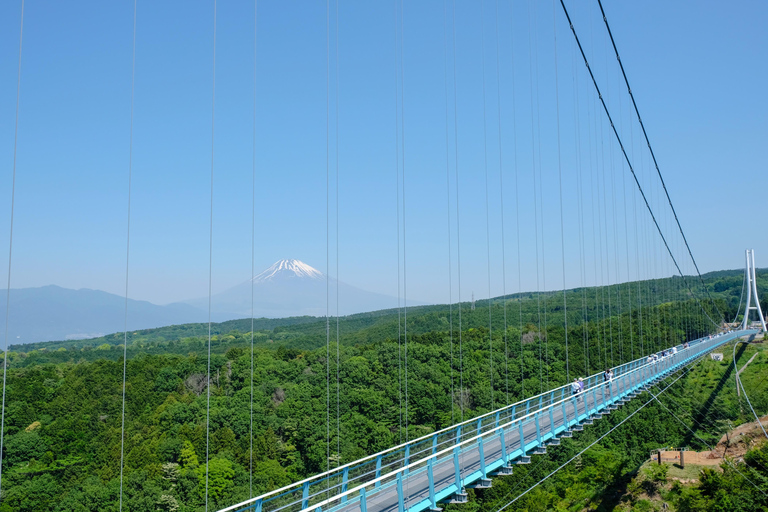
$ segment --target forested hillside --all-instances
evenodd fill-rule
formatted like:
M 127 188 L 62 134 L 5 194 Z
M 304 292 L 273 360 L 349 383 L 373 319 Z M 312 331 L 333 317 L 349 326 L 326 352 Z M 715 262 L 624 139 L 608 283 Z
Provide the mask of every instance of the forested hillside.
M 251 336 L 251 319 L 214 325 L 211 343 L 209 486 L 210 507 L 224 506 L 326 469 L 326 420 L 331 419 L 331 466 L 395 445 L 406 436 L 417 437 L 465 419 L 565 383 L 568 377 L 586 375 L 716 329 L 705 316 L 720 317 L 710 302 L 689 297 L 679 280 L 671 279 L 568 291 L 568 326 L 565 330 L 563 293 L 527 294 L 492 301 L 490 315 L 487 302 L 457 306 L 425 306 L 408 311 L 408 409 L 403 409 L 405 335 L 397 310 L 339 318 L 339 340 L 336 344 L 336 319 L 332 319 L 329 340 L 324 319 L 257 320 Z M 118 510 L 124 334 L 99 339 L 15 347 L 8 359 L 1 511 L 31 510 L 77 511 Z M 206 451 L 207 377 L 207 326 L 191 325 L 129 333 L 125 417 L 125 511 L 203 511 Z M 652 403 L 555 477 L 514 505 L 533 510 L 613 507 L 611 489 L 625 484 L 653 447 L 701 442 L 657 403 Z M 735 395 L 728 354 L 724 362 L 702 361 L 667 392 L 661 400 L 690 420 L 689 426 L 705 439 L 718 437 L 727 420 L 735 424 L 749 419 Z M 494 480 L 494 487 L 460 510 L 491 510 L 516 496 L 651 398 L 646 394 L 526 468 L 518 467 L 512 477 Z M 718 276 L 707 280 L 721 312 L 734 317 L 741 287 L 740 276 Z M 762 377 L 768 358 L 762 353 L 742 376 L 757 410 L 768 412 L 768 397 Z M 740 364 L 755 349 L 740 348 Z M 466 409 L 461 412 L 459 396 L 465 397 Z M 255 346 L 251 373 L 251 339 Z M 642 307 L 630 307 L 632 296 Z M 339 429 L 335 428 L 338 397 Z M 609 307 L 606 295 L 616 298 Z

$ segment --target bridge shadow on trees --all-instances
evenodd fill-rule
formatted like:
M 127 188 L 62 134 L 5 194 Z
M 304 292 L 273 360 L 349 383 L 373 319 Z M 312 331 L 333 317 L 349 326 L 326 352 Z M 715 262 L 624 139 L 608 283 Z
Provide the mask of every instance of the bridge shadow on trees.
M 733 373 L 733 364 L 729 364 L 718 381 L 713 390 L 701 406 L 694 411 L 692 415 L 694 422 L 694 430 L 696 430 L 696 426 L 706 427 L 708 425 L 714 425 L 712 418 L 711 411 L 715 401 Z M 690 430 L 685 434 L 684 441 L 684 446 L 688 446 L 694 439 L 694 435 Z M 742 344 L 736 354 L 737 361 L 747 348 L 748 344 Z

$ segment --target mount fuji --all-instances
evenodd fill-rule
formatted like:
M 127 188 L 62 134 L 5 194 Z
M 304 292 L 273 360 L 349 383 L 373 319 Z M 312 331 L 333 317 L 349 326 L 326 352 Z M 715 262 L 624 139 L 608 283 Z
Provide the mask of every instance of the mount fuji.
M 253 292 L 253 313 L 255 317 L 276 318 L 294 316 L 326 316 L 326 300 L 330 300 L 329 314 L 336 316 L 336 293 L 338 288 L 340 316 L 397 307 L 396 298 L 363 290 L 332 278 L 327 278 L 324 273 L 299 260 L 293 259 L 284 259 L 278 261 L 262 272 L 246 282 L 212 296 L 211 301 L 212 317 L 217 321 L 251 317 L 251 297 Z M 208 298 L 200 298 L 182 302 L 207 311 L 208 307 Z

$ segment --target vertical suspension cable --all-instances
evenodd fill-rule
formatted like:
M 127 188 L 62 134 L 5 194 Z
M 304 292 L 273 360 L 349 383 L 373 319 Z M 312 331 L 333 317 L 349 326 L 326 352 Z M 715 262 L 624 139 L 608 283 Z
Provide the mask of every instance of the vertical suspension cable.
M 589 352 L 588 321 L 586 299 L 586 271 L 584 233 L 583 177 L 583 163 L 581 145 L 581 130 L 579 83 L 576 64 L 576 56 L 574 47 L 572 57 L 572 74 L 574 101 L 574 121 L 575 127 L 574 131 L 577 163 L 577 201 L 579 232 L 579 264 L 581 284 L 582 320 L 582 340 L 585 369 L 585 375 L 589 375 Z
M 496 68 L 497 86 L 498 139 L 499 149 L 499 180 L 500 202 L 501 238 L 502 260 L 502 281 L 503 303 L 504 334 L 503 334 L 505 353 L 505 376 L 506 404 L 510 404 L 509 393 L 508 362 L 509 355 L 508 351 L 507 314 L 506 275 L 505 252 L 504 206 L 503 179 L 503 166 L 501 104 L 500 81 L 499 37 L 498 24 L 499 13 L 498 12 L 498 0 L 496 0 L 495 5 Z
M 483 128 L 484 160 L 485 190 L 486 230 L 487 262 L 488 301 L 489 335 L 489 372 L 490 380 L 491 410 L 495 410 L 494 402 L 493 365 L 492 317 L 491 271 L 490 256 L 490 228 L 488 178 L 487 135 L 486 94 L 485 51 L 485 27 L 484 0 L 480 0 L 481 10 L 481 53 L 482 80 Z
M 463 350 L 461 284 L 460 205 L 459 201 L 460 197 L 459 172 L 458 133 L 457 83 L 456 58 L 457 54 L 456 47 L 456 0 L 452 0 L 452 15 L 453 49 L 452 55 L 453 73 L 454 103 L 454 156 L 455 162 L 454 167 L 455 171 L 457 234 L 457 279 L 459 315 L 459 342 L 460 408 L 461 422 L 464 422 L 465 404 L 465 395 L 463 375 Z M 460 450 L 460 475 L 464 469 L 465 455 L 466 450 Z M 460 434 L 456 440 L 456 443 L 462 442 Z M 464 492 L 463 488 L 459 491 Z
M 128 167 L 127 196 L 126 244 L 125 291 L 124 316 L 124 338 L 122 384 L 121 425 L 120 456 L 120 470 L 119 501 L 118 510 L 122 512 L 123 498 L 123 488 L 124 466 L 126 389 L 127 365 L 127 349 L 129 278 L 130 244 L 131 198 L 132 169 L 133 128 L 134 112 L 136 33 L 137 7 L 137 0 L 134 0 L 133 11 L 131 78 L 130 109 L 129 134 Z M 0 451 L 2 450 L 0 442 Z
M 326 312 L 325 316 L 326 346 L 326 470 L 330 471 L 331 462 L 330 407 L 330 381 L 331 365 L 330 342 L 330 36 L 330 0 L 326 0 L 326 85 L 326 107 L 325 146 L 326 182 Z M 328 478 L 326 493 L 330 494 L 331 479 Z
M 19 50 L 17 80 L 17 90 L 15 112 L 14 140 L 11 197 L 8 270 L 6 296 L 5 326 L 3 356 L 3 381 L 2 404 L 0 408 L 0 487 L 2 482 L 2 471 L 4 436 L 4 428 L 6 393 L 7 374 L 9 318 L 10 304 L 10 292 L 13 248 L 13 232 L 15 204 L 15 193 L 17 158 L 19 105 L 20 97 L 21 65 L 23 34 L 24 4 L 24 0 L 21 3 Z
M 605 355 L 603 368 L 608 368 L 608 345 L 610 341 L 610 354 L 611 366 L 613 366 L 613 350 L 612 323 L 610 307 L 610 273 L 607 254 L 608 250 L 607 229 L 607 212 L 605 208 L 606 199 L 605 184 L 605 153 L 603 127 L 604 123 L 601 116 L 600 120 L 599 151 L 599 157 L 600 165 L 596 170 L 598 186 L 597 196 L 598 200 L 598 221 L 600 257 L 600 290 L 602 302 L 602 317 L 603 335 Z M 608 288 L 608 314 L 606 314 L 606 288 Z M 607 316 L 609 329 L 607 335 L 605 329 Z M 605 233 L 605 252 L 603 244 L 603 236 Z M 605 255 L 605 267 L 603 266 L 604 262 Z
M 445 136 L 446 158 L 446 187 L 447 209 L 447 237 L 448 274 L 449 308 L 449 328 L 450 350 L 450 365 L 451 387 L 450 399 L 451 415 L 451 425 L 455 424 L 454 403 L 455 398 L 454 381 L 454 351 L 453 328 L 452 280 L 452 260 L 451 253 L 452 249 L 451 238 L 451 213 L 450 190 L 450 163 L 449 140 L 449 121 L 448 76 L 448 49 L 447 18 L 448 0 L 444 0 L 444 15 L 443 19 L 444 37 L 444 76 L 445 98 Z
M 520 398 L 525 398 L 525 365 L 523 340 L 522 301 L 521 264 L 520 225 L 519 198 L 519 179 L 516 112 L 515 71 L 514 46 L 514 32 L 511 38 L 510 49 L 512 57 L 512 98 L 513 158 L 515 185 L 515 211 L 516 233 L 517 271 L 517 298 L 519 314 L 519 324 L 520 352 L 519 361 L 521 376 L 521 387 Z M 510 27 L 514 22 L 514 8 L 512 3 L 510 3 Z
M 610 366 L 614 367 L 614 340 L 613 327 L 612 292 L 610 268 L 610 254 L 609 231 L 608 225 L 610 218 L 607 211 L 607 187 L 604 143 L 603 128 L 603 120 L 601 117 L 601 124 L 602 182 L 602 208 L 604 220 L 605 247 L 606 281 L 608 304 L 608 318 L 609 336 L 611 348 L 611 361 Z M 613 145 L 610 138 L 608 143 L 609 163 L 609 172 L 613 173 Z M 610 101 L 610 80 L 606 80 L 606 98 Z M 607 52 L 606 55 L 606 71 L 608 67 L 607 64 Z
M 597 128 L 598 124 L 594 96 L 591 101 L 594 112 L 590 125 L 590 135 L 594 135 L 594 148 L 592 147 L 592 139 L 590 139 L 590 156 L 592 156 L 592 148 L 594 152 L 595 164 L 591 163 L 590 175 L 592 210 L 593 249 L 596 285 L 595 294 L 595 315 L 596 331 L 598 342 L 598 360 L 602 357 L 601 369 L 607 366 L 607 346 L 608 342 L 605 333 L 605 307 L 603 283 L 602 220 L 600 213 L 600 193 L 599 168 L 602 161 L 598 146 L 603 142 L 602 134 L 598 136 Z M 590 41 L 593 47 L 593 26 L 590 18 Z M 597 186 L 597 216 L 595 212 L 595 190 Z M 600 271 L 598 275 L 598 242 L 599 244 L 599 267 Z M 597 228 L 594 226 L 597 219 Z
M 208 298 L 208 343 L 207 350 L 208 354 L 207 367 L 207 384 L 206 388 L 207 392 L 206 413 L 206 468 L 205 491 L 205 510 L 208 511 L 209 483 L 209 459 L 210 437 L 210 396 L 211 374 L 211 328 L 212 322 L 211 318 L 212 306 L 212 263 L 213 241 L 213 205 L 214 197 L 213 193 L 215 136 L 215 94 L 216 58 L 217 0 L 213 1 L 213 46 L 212 79 L 212 108 L 211 131 L 211 161 L 210 184 L 210 214 L 209 237 L 209 275 Z
M 398 45 L 398 0 L 394 0 L 393 4 L 394 8 L 394 68 L 395 102 L 394 108 L 395 116 L 395 146 L 396 168 L 396 201 L 397 257 L 397 283 L 398 305 L 398 374 L 399 418 L 399 441 L 402 445 L 402 428 L 403 406 L 402 400 L 403 396 L 402 389 L 402 347 L 401 290 L 400 227 L 400 143 L 399 131 L 400 129 L 399 114 Z
M 555 0 L 552 1 L 553 11 L 553 27 L 554 49 L 555 78 L 556 115 L 557 119 L 558 177 L 560 212 L 561 250 L 562 264 L 563 286 L 564 326 L 566 366 L 566 382 L 570 382 L 568 339 L 567 303 L 566 286 L 566 270 L 565 255 L 564 232 L 563 198 L 562 187 L 562 176 L 561 153 L 560 118 L 559 87 L 559 77 L 557 53 L 556 18 Z
M 337 456 L 337 468 L 341 465 L 340 436 L 340 329 L 339 318 L 340 314 L 339 307 L 339 221 L 339 105 L 339 46 L 338 42 L 339 34 L 339 2 L 336 0 L 335 3 L 335 168 L 335 205 L 336 235 L 336 285 L 335 289 L 336 301 L 336 388 Z
M 624 348 L 623 323 L 622 318 L 621 283 L 621 268 L 619 262 L 619 247 L 617 223 L 616 200 L 615 168 L 613 154 L 613 142 L 612 139 L 610 144 L 611 180 L 611 207 L 612 213 L 611 217 L 613 230 L 614 268 L 614 279 L 615 283 L 617 316 L 619 345 L 619 357 L 620 363 L 625 363 Z M 623 133 L 623 111 L 621 107 L 621 95 L 617 94 L 619 103 L 620 123 Z M 624 170 L 622 161 L 622 171 Z
M 632 290 L 630 270 L 629 232 L 627 206 L 626 185 L 626 175 L 624 167 L 624 163 L 622 160 L 622 189 L 624 221 L 626 270 L 627 282 L 627 298 L 630 345 L 630 360 L 635 360 L 634 349 L 634 334 L 632 320 Z M 631 155 L 634 162 L 634 138 L 632 134 L 632 121 L 631 116 L 629 123 L 630 127 Z
M 253 498 L 253 408 L 254 388 L 253 384 L 254 364 L 254 331 L 255 309 L 254 284 L 255 276 L 255 222 L 256 200 L 256 121 L 257 117 L 256 112 L 257 105 L 256 101 L 257 83 L 257 56 L 258 0 L 254 0 L 254 30 L 253 53 L 254 62 L 253 71 L 253 129 L 252 152 L 252 212 L 251 241 L 251 305 L 250 374 L 250 388 L 249 433 L 249 498 Z
M 637 218 L 637 192 L 633 190 L 632 196 L 633 204 L 634 235 L 635 241 L 635 251 L 637 286 L 638 312 L 639 336 L 641 354 L 646 355 L 645 343 L 643 329 L 642 295 L 641 269 L 640 256 L 639 238 Z
M 546 389 L 550 389 L 550 358 L 548 348 L 548 325 L 547 321 L 548 307 L 548 295 L 546 292 L 546 261 L 545 238 L 545 227 L 544 214 L 542 160 L 541 137 L 540 93 L 539 81 L 538 36 L 538 23 L 537 10 L 533 9 L 533 27 L 537 34 L 536 43 L 533 47 L 536 79 L 536 123 L 538 158 L 538 174 L 539 178 L 538 197 L 538 206 L 540 214 L 541 224 L 541 259 L 542 277 L 541 290 L 544 295 L 543 305 L 544 343 L 545 350 L 544 357 L 546 363 L 547 375 L 547 381 Z
M 597 233 L 595 225 L 596 214 L 595 211 L 595 168 L 597 165 L 597 155 L 593 150 L 596 146 L 596 140 L 593 147 L 593 138 L 597 139 L 594 118 L 592 111 L 595 106 L 587 100 L 587 125 L 589 164 L 590 176 L 590 214 L 592 233 L 592 244 L 594 275 L 595 280 L 594 287 L 595 302 L 593 319 L 591 319 L 595 326 L 595 333 L 597 344 L 597 363 L 603 367 L 606 365 L 600 363 L 603 352 L 600 333 L 601 325 L 599 310 L 600 302 L 599 298 L 600 286 L 600 279 L 598 271 Z
M 461 287 L 461 265 L 460 222 L 459 168 L 458 135 L 457 84 L 456 61 L 456 1 L 452 0 L 452 7 L 453 53 L 452 51 L 453 74 L 454 102 L 454 162 L 456 193 L 457 243 L 457 279 L 459 315 L 459 354 L 460 384 L 459 388 L 460 396 L 460 404 L 461 422 L 464 422 L 465 395 L 463 383 L 463 345 L 462 322 Z M 462 465 L 463 463 L 463 457 L 464 451 L 462 451 Z
M 408 384 L 408 349 L 407 326 L 407 288 L 406 245 L 406 205 L 405 148 L 404 125 L 404 105 L 405 101 L 404 96 L 404 0 L 401 0 L 400 35 L 400 87 L 401 91 L 400 100 L 400 117 L 401 129 L 400 133 L 401 141 L 400 147 L 402 152 L 402 187 L 403 259 L 403 335 L 404 339 L 405 377 L 404 381 L 405 387 L 405 429 L 406 443 L 409 439 L 408 427 L 409 421 L 408 413 L 409 407 Z
M 532 163 L 532 170 L 534 194 L 534 224 L 535 236 L 537 304 L 538 333 L 537 333 L 539 344 L 539 375 L 540 393 L 543 393 L 543 370 L 542 347 L 541 310 L 541 291 L 539 277 L 539 245 L 538 212 L 538 198 L 536 182 L 536 162 L 535 139 L 534 116 L 533 75 L 533 45 L 532 34 L 533 30 L 531 18 L 531 2 L 528 0 L 528 7 L 529 39 L 529 81 L 530 97 L 531 119 L 531 141 Z
M 595 177 L 597 184 L 597 227 L 599 254 L 599 266 L 600 270 L 599 279 L 599 284 L 601 320 L 600 322 L 602 333 L 603 347 L 604 351 L 603 358 L 603 370 L 608 364 L 608 349 L 609 339 L 606 332 L 605 287 L 606 286 L 604 268 L 603 233 L 603 226 L 604 218 L 601 205 L 602 187 L 601 174 L 604 174 L 605 157 L 604 152 L 603 119 L 599 118 L 600 133 L 598 137 L 597 130 L 597 116 L 595 119 L 595 142 L 596 160 Z

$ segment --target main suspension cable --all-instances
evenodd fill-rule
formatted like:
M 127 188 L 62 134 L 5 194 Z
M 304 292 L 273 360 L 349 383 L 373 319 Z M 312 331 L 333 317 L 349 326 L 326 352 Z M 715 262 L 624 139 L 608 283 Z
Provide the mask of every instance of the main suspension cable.
M 605 113 L 631 172 L 641 195 L 657 230 L 681 277 L 685 280 L 685 277 L 661 229 L 633 167 L 628 155 L 619 135 L 593 73 L 576 31 L 564 2 L 564 0 L 560 0 L 561 5 L 589 73 Z M 700 307 L 712 324 L 719 326 L 709 315 L 691 289 L 686 280 L 686 285 L 689 291 L 696 299 Z
M 684 242 L 695 268 L 700 281 L 710 300 L 721 317 L 722 321 L 726 321 L 716 304 L 704 282 L 683 230 L 664 181 L 657 160 L 653 151 L 643 122 L 641 117 L 624 68 L 604 10 L 602 4 L 601 0 L 597 0 L 609 36 L 627 88 L 628 92 L 633 104 L 638 120 L 646 141 L 652 159 L 670 207 Z M 565 8 L 563 3 L 563 10 Z

